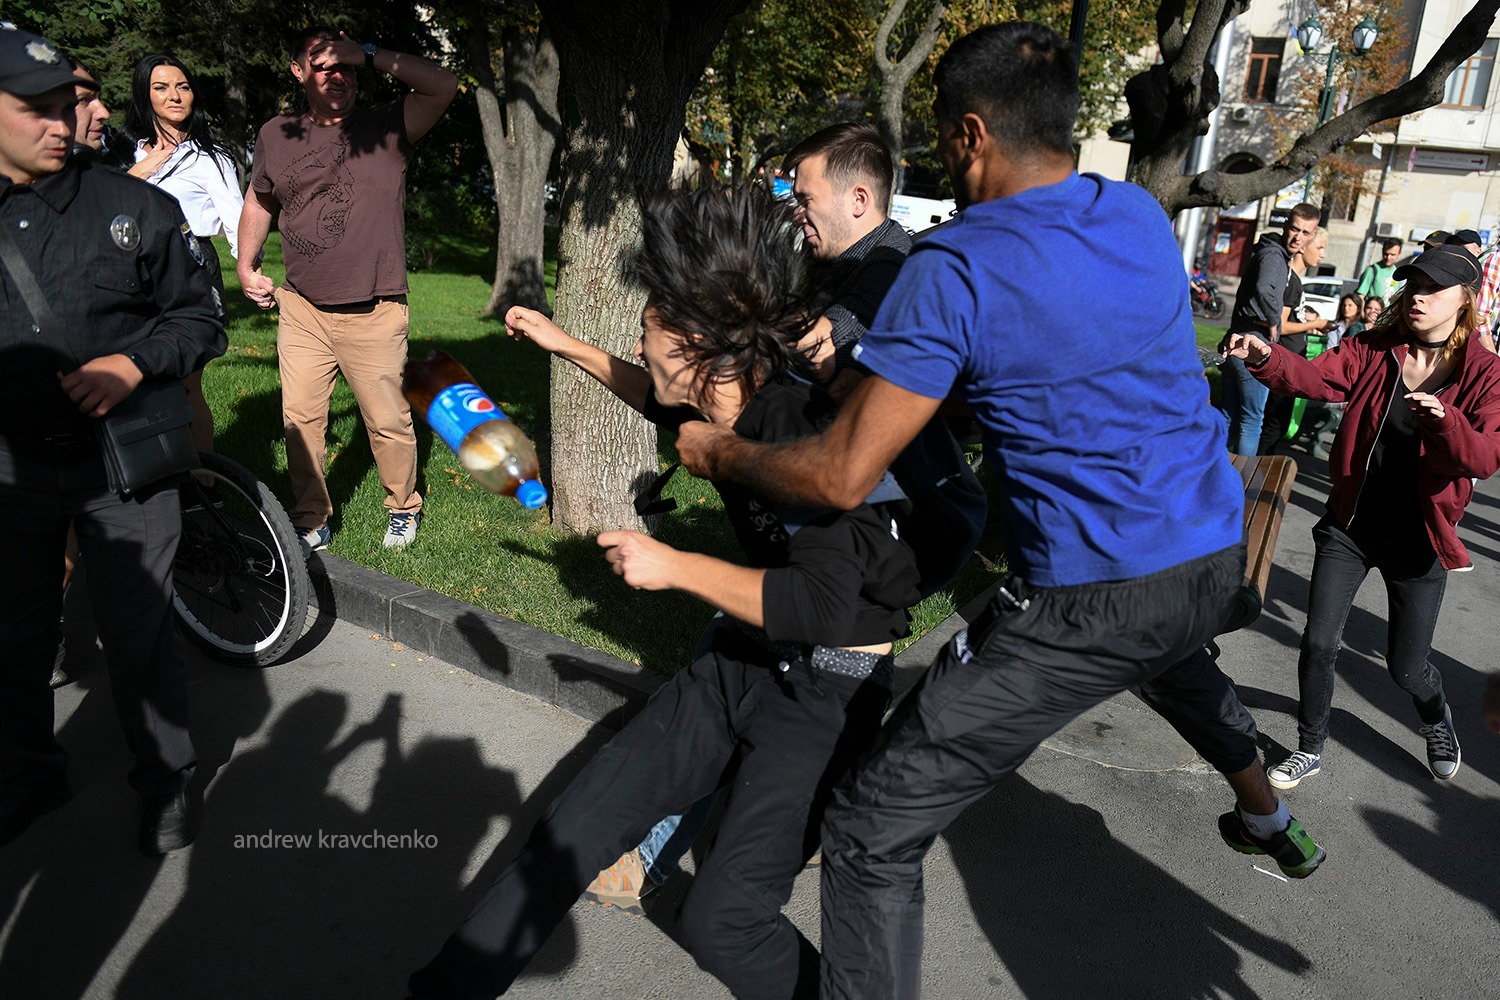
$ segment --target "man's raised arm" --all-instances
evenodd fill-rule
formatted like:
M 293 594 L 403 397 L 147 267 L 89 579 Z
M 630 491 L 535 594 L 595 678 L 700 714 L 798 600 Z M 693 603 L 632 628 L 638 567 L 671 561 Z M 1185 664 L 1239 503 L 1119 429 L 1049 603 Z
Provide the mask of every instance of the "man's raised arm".
M 736 481 L 762 495 L 784 501 L 846 509 L 857 507 L 873 490 L 892 461 L 936 413 L 941 401 L 907 391 L 875 375 L 864 379 L 843 406 L 833 424 L 822 434 L 789 444 L 773 445 L 751 442 L 737 436 L 728 426 L 693 422 L 680 428 L 677 447 L 685 467 L 696 476 Z

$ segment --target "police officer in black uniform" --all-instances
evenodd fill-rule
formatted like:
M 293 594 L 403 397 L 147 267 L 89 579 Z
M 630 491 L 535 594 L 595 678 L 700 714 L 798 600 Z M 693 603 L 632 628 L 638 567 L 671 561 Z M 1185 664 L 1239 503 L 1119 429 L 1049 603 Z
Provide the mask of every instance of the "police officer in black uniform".
M 10 261 L 0 271 L 0 606 L 0 845 L 18 837 L 37 817 L 67 802 L 66 753 L 55 737 L 49 677 L 58 643 L 63 548 L 67 524 L 74 523 L 86 563 L 91 601 L 108 665 L 117 712 L 135 762 L 129 780 L 144 799 L 139 845 L 146 854 L 163 854 L 190 844 L 197 830 L 199 806 L 187 789 L 197 759 L 187 726 L 186 667 L 170 611 L 170 570 L 181 526 L 176 484 L 167 480 L 125 499 L 110 492 L 90 418 L 104 415 L 146 379 L 181 379 L 226 349 L 220 306 L 175 199 L 149 185 L 70 154 L 76 120 L 75 78 L 59 51 L 44 39 L 0 22 L 0 239 L 12 239 L 57 321 L 55 327 L 32 315 Z

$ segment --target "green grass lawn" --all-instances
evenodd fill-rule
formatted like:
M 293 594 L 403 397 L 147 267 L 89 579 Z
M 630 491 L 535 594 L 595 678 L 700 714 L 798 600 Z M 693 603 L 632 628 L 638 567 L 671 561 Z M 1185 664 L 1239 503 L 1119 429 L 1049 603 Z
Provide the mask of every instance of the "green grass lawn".
M 682 594 L 631 590 L 610 572 L 593 540 L 552 528 L 546 510 L 526 511 L 510 498 L 494 496 L 473 484 L 454 456 L 419 420 L 419 477 L 427 516 L 416 543 L 404 551 L 386 551 L 379 544 L 385 529 L 384 497 L 353 395 L 340 379 L 331 401 L 327 479 L 335 505 L 331 551 L 339 556 L 667 674 L 683 667 L 712 609 Z M 440 238 L 433 268 L 410 274 L 410 351 L 416 357 L 436 346 L 456 356 L 537 445 L 545 467 L 549 435 L 548 356 L 534 346 L 510 341 L 499 321 L 479 318 L 493 276 L 493 249 L 480 242 Z M 227 247 L 219 246 L 227 294 L 229 351 L 205 369 L 204 390 L 215 417 L 217 449 L 263 478 L 283 500 L 289 498 L 275 346 L 276 314 L 260 312 L 242 296 Z M 738 550 L 711 485 L 679 471 L 663 495 L 677 499 L 678 510 L 664 517 L 659 537 L 672 545 L 738 560 Z M 992 580 L 996 572 L 973 559 L 950 593 L 935 594 L 913 610 L 914 636 L 930 629 Z M 273 233 L 266 247 L 265 272 L 281 282 L 280 238 Z M 987 538 L 980 551 L 998 560 L 998 542 Z M 676 458 L 668 443 L 659 458 L 663 469 Z

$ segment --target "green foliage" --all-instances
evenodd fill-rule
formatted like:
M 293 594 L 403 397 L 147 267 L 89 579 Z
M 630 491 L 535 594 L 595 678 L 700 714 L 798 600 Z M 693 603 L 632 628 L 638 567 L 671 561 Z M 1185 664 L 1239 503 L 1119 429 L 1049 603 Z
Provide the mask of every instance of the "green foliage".
M 835 121 L 868 119 L 874 34 L 891 0 L 833 0 L 813 5 L 789 0 L 757 0 L 733 20 L 688 105 L 688 138 L 728 175 L 743 176 L 763 158 L 785 152 L 807 135 Z M 1123 83 L 1148 59 L 1154 45 L 1155 0 L 1114 0 L 1092 6 L 1087 24 L 1081 74 L 1080 135 L 1101 131 L 1122 115 Z M 944 20 L 944 31 L 924 70 L 911 81 L 905 96 L 907 156 L 917 186 L 942 174 L 930 145 L 931 71 L 951 41 L 985 24 L 1016 18 L 1044 23 L 1066 37 L 1070 30 L 1072 0 L 950 0 Z M 891 35 L 891 54 L 904 52 L 929 15 L 934 0 L 912 0 Z
M 761 158 L 782 154 L 807 135 L 836 121 L 860 117 L 863 103 L 859 96 L 867 73 L 869 38 L 873 31 L 866 0 L 831 0 L 813 5 L 790 0 L 757 0 L 732 20 L 687 106 L 687 131 L 691 141 L 708 151 L 710 159 L 726 164 L 731 175 L 744 176 Z

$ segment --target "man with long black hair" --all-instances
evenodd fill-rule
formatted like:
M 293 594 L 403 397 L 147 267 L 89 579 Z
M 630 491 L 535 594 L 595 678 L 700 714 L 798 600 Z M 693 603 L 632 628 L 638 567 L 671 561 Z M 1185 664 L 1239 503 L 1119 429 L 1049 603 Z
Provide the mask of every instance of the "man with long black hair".
M 610 564 L 632 587 L 689 592 L 721 611 L 700 641 L 701 655 L 671 679 L 555 800 L 523 848 L 434 960 L 409 981 L 417 998 L 490 998 L 508 988 L 600 869 L 639 841 L 660 817 L 681 812 L 717 788 L 724 798 L 721 825 L 684 903 L 680 933 L 694 959 L 742 998 L 816 997 L 819 953 L 781 913 L 798 872 L 816 847 L 820 816 L 831 787 L 877 733 L 893 680 L 892 642 L 907 633 L 906 607 L 917 599 L 916 561 L 895 527 L 900 491 L 888 480 L 848 511 L 777 505 L 733 483 L 715 483 L 748 561 L 743 565 L 673 548 L 636 532 L 604 532 L 597 538 Z M 754 185 L 662 194 L 643 206 L 642 248 L 634 269 L 647 292 L 636 366 L 573 338 L 535 311 L 513 307 L 505 321 L 514 333 L 577 365 L 659 425 L 674 429 L 703 418 L 756 440 L 788 442 L 813 433 L 833 417 L 833 402 L 810 383 L 785 376 L 808 365 L 791 347 L 811 325 L 806 299 L 808 262 L 790 206 Z
M 835 793 L 823 829 L 823 997 L 869 999 L 920 994 L 924 856 L 940 831 L 1024 761 L 1040 741 L 1113 694 L 1133 688 L 1230 781 L 1240 807 L 1219 817 L 1220 834 L 1235 851 L 1270 855 L 1290 877 L 1311 875 L 1325 855 L 1275 797 L 1260 766 L 1254 724 L 1204 646 L 1226 622 L 1243 579 L 1242 484 L 1224 453 L 1225 432 L 1203 391 L 1184 273 L 1168 219 L 1147 191 L 1073 171 L 1072 136 L 1079 89 L 1071 46 L 1043 25 L 1011 22 L 980 29 L 953 44 L 935 71 L 938 147 L 962 212 L 939 232 L 919 240 L 856 355 L 870 372 L 827 431 L 792 445 L 746 442 L 718 425 L 685 425 L 678 446 L 687 467 L 792 502 L 847 506 L 858 502 L 953 389 L 972 405 L 1002 481 L 997 505 L 1007 528 L 1011 572 L 986 610 L 952 640 L 888 726 L 886 743 Z M 1110 288 L 1116 306 L 1058 346 L 1050 288 Z

